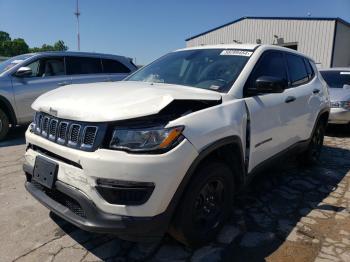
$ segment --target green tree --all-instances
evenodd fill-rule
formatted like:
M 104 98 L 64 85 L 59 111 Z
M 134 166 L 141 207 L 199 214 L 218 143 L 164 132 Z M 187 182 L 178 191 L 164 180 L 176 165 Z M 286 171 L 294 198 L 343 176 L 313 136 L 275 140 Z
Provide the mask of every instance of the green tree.
M 0 31 L 0 42 L 9 41 L 11 41 L 10 35 L 6 32 L 2 31 Z
M 53 45 L 55 46 L 53 46 L 56 51 L 66 51 L 68 50 L 68 46 L 65 45 L 64 41 L 60 40 L 58 41 Z
M 35 52 L 52 51 L 64 51 L 68 50 L 68 48 L 65 44 L 64 41 L 60 40 L 53 45 L 44 44 L 40 47 L 29 48 L 30 52 Z
M 9 57 L 19 55 L 25 53 L 31 52 L 52 51 L 64 51 L 68 50 L 68 46 L 65 45 L 64 41 L 60 40 L 55 43 L 53 44 L 55 45 L 44 44 L 40 47 L 37 47 L 29 48 L 27 44 L 24 39 L 20 38 L 14 39 L 12 40 L 10 36 L 7 32 L 1 31 L 0 32 L 0 56 L 7 56 Z
M 29 52 L 29 48 L 27 44 L 24 39 L 20 38 L 16 38 L 18 39 L 13 39 L 11 42 L 10 56 L 14 56 L 22 54 L 27 53 Z

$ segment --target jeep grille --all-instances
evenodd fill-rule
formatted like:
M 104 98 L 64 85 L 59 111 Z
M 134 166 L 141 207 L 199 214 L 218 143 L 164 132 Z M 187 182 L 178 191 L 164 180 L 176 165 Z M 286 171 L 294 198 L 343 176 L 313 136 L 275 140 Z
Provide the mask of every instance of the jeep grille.
M 86 151 L 92 151 L 96 149 L 101 143 L 103 138 L 106 126 L 103 124 L 95 124 L 84 122 L 80 122 L 61 119 L 54 117 L 44 113 L 38 112 L 35 116 L 34 121 L 33 132 L 38 135 L 59 144 L 70 147 Z

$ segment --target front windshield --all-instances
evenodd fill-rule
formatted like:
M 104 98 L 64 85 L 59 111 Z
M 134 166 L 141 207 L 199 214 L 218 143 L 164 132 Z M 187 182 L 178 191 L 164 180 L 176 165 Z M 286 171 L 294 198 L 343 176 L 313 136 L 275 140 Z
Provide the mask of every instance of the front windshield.
M 332 71 L 321 71 L 321 74 L 325 81 L 326 81 L 330 88 L 343 88 L 345 84 L 348 85 L 350 85 L 350 71 L 336 71 L 330 70 Z
M 24 54 L 26 55 L 21 55 L 13 57 L 0 63 L 0 74 L 1 74 L 6 71 L 18 64 L 22 62 L 32 56 L 33 55 Z
M 164 56 L 125 79 L 127 81 L 140 81 L 158 83 L 175 84 L 213 90 L 221 92 L 227 92 L 239 75 L 252 53 L 252 51 L 246 51 L 234 49 L 198 49 L 196 50 L 189 50 L 173 52 Z

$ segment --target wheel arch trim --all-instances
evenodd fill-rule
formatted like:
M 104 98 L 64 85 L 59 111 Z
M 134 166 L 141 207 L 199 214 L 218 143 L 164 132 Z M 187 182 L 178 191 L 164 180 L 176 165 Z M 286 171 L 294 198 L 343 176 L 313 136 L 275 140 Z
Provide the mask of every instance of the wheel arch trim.
M 237 146 L 240 152 L 240 164 L 243 172 L 239 173 L 240 178 L 244 184 L 245 183 L 246 177 L 245 178 L 244 159 L 244 155 L 242 143 L 241 139 L 237 136 L 229 136 L 216 141 L 212 143 L 200 151 L 198 156 L 196 158 L 192 163 L 179 185 L 168 206 L 165 212 L 167 214 L 169 225 L 182 198 L 187 189 L 190 182 L 195 172 L 204 159 L 212 153 L 222 147 L 229 145 L 233 145 Z

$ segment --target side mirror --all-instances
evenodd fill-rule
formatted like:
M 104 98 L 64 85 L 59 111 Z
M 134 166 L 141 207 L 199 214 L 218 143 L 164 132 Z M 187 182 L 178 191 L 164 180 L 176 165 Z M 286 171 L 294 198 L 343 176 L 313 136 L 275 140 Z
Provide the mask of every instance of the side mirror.
M 259 94 L 276 93 L 282 93 L 287 88 L 288 84 L 286 80 L 281 78 L 269 76 L 262 76 L 258 78 L 257 78 L 255 82 L 255 93 Z
M 350 90 L 350 84 L 344 84 L 343 87 L 343 89 Z
M 15 76 L 20 77 L 27 77 L 32 75 L 32 71 L 31 68 L 27 67 L 21 67 L 16 71 Z

